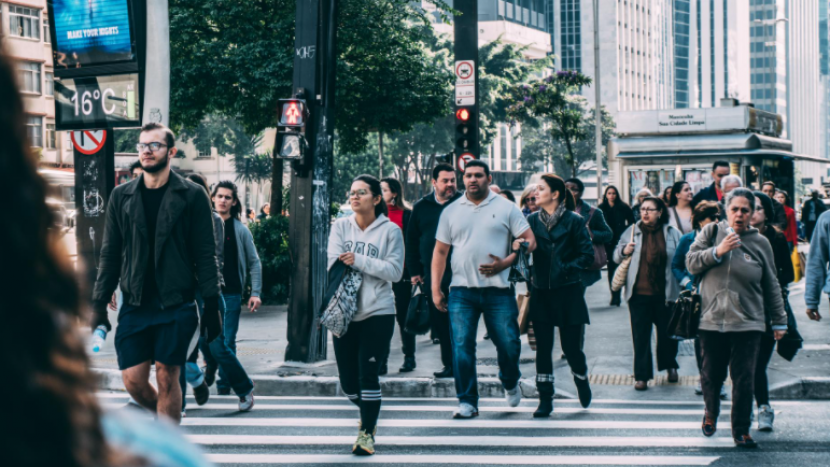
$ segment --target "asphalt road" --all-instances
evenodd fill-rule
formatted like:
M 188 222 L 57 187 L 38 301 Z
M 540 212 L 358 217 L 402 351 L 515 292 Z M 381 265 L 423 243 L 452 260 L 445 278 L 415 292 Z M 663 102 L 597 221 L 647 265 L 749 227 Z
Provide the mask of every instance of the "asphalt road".
M 230 396 L 213 396 L 206 406 L 198 407 L 190 400 L 182 429 L 191 441 L 202 446 L 209 458 L 218 464 L 232 466 L 383 464 L 415 466 L 500 465 L 603 465 L 648 466 L 654 465 L 767 466 L 830 466 L 830 402 L 775 401 L 775 430 L 771 433 L 752 432 L 761 447 L 751 451 L 735 449 L 729 429 L 730 402 L 725 402 L 715 437 L 705 439 L 700 430 L 703 408 L 701 400 L 684 397 L 672 400 L 625 400 L 606 393 L 585 411 L 573 400 L 555 400 L 555 414 L 546 420 L 535 420 L 530 416 L 536 406 L 536 400 L 525 400 L 518 408 L 509 408 L 502 399 L 487 399 L 480 402 L 481 417 L 471 420 L 452 420 L 451 415 L 456 403 L 455 399 L 384 399 L 377 436 L 377 454 L 371 458 L 351 456 L 350 449 L 357 434 L 358 410 L 344 398 L 258 397 L 252 413 L 236 412 L 237 398 Z M 109 393 L 99 395 L 106 406 L 114 409 L 123 406 L 127 399 L 124 393 Z

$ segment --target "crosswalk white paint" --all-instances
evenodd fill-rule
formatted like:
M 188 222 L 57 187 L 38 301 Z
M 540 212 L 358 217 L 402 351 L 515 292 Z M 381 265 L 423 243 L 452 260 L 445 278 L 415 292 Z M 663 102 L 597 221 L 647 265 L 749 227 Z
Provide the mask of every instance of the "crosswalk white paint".
M 475 465 L 617 465 L 646 466 L 708 466 L 716 461 L 719 457 L 705 456 L 604 456 L 600 455 L 568 456 L 478 455 L 377 455 L 369 457 L 360 457 L 348 455 L 307 455 L 287 454 L 283 455 L 267 454 L 215 454 L 208 457 L 215 463 L 240 464 L 406 464 L 452 464 Z

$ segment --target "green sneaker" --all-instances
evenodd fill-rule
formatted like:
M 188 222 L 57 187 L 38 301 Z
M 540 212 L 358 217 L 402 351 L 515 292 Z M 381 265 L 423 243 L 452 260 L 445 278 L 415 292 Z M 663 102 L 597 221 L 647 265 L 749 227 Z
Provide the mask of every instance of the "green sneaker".
M 353 454 L 363 456 L 373 455 L 375 452 L 374 441 L 374 435 L 376 434 L 377 428 L 370 434 L 365 430 L 360 430 L 352 450 Z

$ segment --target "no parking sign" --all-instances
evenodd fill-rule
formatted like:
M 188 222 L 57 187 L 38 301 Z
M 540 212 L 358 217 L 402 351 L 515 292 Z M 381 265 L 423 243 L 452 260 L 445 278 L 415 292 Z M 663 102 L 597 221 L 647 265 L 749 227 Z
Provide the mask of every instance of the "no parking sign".
M 82 130 L 82 131 L 73 131 L 70 136 L 74 147 L 83 154 L 88 155 L 92 155 L 97 153 L 103 149 L 106 141 L 107 134 L 106 130 Z

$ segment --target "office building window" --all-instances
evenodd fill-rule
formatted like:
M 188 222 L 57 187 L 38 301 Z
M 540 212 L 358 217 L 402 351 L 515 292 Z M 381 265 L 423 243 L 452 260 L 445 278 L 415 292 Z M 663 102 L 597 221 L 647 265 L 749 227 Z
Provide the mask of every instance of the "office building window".
M 10 35 L 33 39 L 40 39 L 40 11 L 36 9 L 23 7 L 14 5 L 9 5 L 10 31 Z
M 41 94 L 41 64 L 33 62 L 17 62 L 19 84 L 22 88 L 21 90 L 25 92 Z
M 36 116 L 28 116 L 26 126 L 27 124 L 27 133 L 30 143 L 32 147 L 43 147 L 43 136 L 42 117 Z
M 560 12 L 561 14 L 561 53 L 562 51 L 561 69 L 568 70 L 581 71 L 581 21 L 580 0 L 562 0 Z
M 51 35 L 48 22 L 45 18 L 43 21 L 43 41 L 46 43 L 51 43 Z
M 46 124 L 45 139 L 47 149 L 56 149 L 56 137 L 55 124 Z
M 45 78 L 45 95 L 50 96 L 54 96 L 54 76 L 52 72 L 47 72 L 44 74 Z

